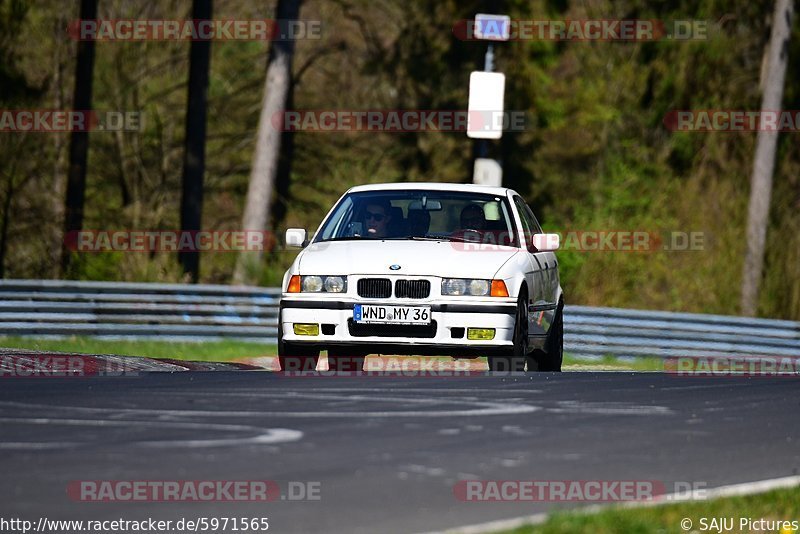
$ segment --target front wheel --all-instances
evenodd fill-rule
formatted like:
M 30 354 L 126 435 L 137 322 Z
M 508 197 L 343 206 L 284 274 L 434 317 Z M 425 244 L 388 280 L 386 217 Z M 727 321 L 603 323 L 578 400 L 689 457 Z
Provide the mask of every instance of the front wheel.
M 364 370 L 365 360 L 365 355 L 359 352 L 349 349 L 345 346 L 340 348 L 332 348 L 328 349 L 328 356 L 329 370 L 335 372 L 355 372 Z
M 293 372 L 303 372 L 316 370 L 319 358 L 319 350 L 306 347 L 285 342 L 279 343 L 279 353 L 278 357 L 281 368 L 284 372 L 288 371 Z
M 531 370 L 533 365 L 538 371 L 545 372 L 561 372 L 563 357 L 563 305 L 558 307 L 554 321 L 549 332 L 545 343 L 544 350 L 535 350 L 528 359 L 528 369 Z
M 298 344 L 289 343 L 283 340 L 282 310 L 279 311 L 278 326 L 278 357 L 281 370 L 285 372 L 311 371 L 315 371 L 319 358 L 319 350 L 308 347 Z
M 506 349 L 503 353 L 492 355 L 488 357 L 489 370 L 492 372 L 523 372 L 525 368 L 525 363 L 528 347 L 527 294 L 522 293 L 518 301 L 515 318 L 515 322 L 513 338 L 513 347 Z

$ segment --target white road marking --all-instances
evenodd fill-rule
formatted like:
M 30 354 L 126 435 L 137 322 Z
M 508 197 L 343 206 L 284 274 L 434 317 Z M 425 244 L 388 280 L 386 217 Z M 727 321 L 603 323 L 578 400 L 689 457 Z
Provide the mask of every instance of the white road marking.
M 800 475 L 783 477 L 729 485 L 707 489 L 703 500 L 710 499 L 763 493 L 777 489 L 793 488 L 800 485 Z M 468 525 L 442 531 L 431 532 L 427 534 L 480 534 L 503 531 L 512 530 L 529 525 L 538 525 L 544 523 L 549 518 L 549 514 L 544 512 L 531 515 L 492 521 L 478 524 Z M 570 512 L 582 514 L 592 514 L 612 507 L 629 508 L 651 507 L 670 504 L 676 502 L 693 501 L 688 491 L 666 495 L 660 499 L 652 501 L 629 501 L 624 503 L 593 505 L 573 510 Z
M 504 425 L 500 430 L 505 433 L 509 433 L 513 435 L 517 435 L 521 436 L 530 435 L 530 432 L 524 430 L 518 425 Z
M 432 477 L 440 477 L 444 475 L 446 471 L 442 468 L 434 467 L 429 467 L 421 465 L 415 464 L 410 464 L 399 467 L 404 470 L 401 472 L 411 472 L 417 474 L 421 474 L 426 475 Z
M 302 431 L 280 428 L 262 428 L 244 425 L 214 424 L 166 421 L 153 421 L 94 419 L 77 419 L 13 417 L 0 417 L 0 423 L 13 424 L 68 426 L 140 428 L 144 427 L 170 429 L 198 430 L 208 432 L 237 432 L 253 434 L 247 437 L 219 439 L 174 440 L 142 441 L 130 441 L 131 445 L 147 447 L 183 447 L 198 448 L 223 446 L 276 444 L 297 441 L 303 437 Z M 85 443 L 73 442 L 8 442 L 0 441 L 0 450 L 11 450 L 31 448 L 40 450 L 61 448 L 67 446 L 85 445 Z
M 38 450 L 61 450 L 67 448 L 77 447 L 86 444 L 78 442 L 0 442 L 0 450 L 21 450 L 25 451 Z
M 604 415 L 670 415 L 674 413 L 670 408 L 662 406 L 648 405 L 634 405 L 622 403 L 605 402 L 559 401 L 556 408 L 546 408 L 546 412 L 557 413 L 580 413 Z
M 410 392 L 415 393 L 465 393 L 490 392 L 495 394 L 504 393 L 526 393 L 541 394 L 544 390 L 532 389 L 475 388 L 405 388 L 395 387 L 381 388 L 357 387 L 334 387 L 304 388 L 303 391 L 316 392 L 356 392 L 354 391 L 385 393 L 385 392 L 400 393 Z M 230 397 L 247 397 L 265 395 L 274 395 L 274 393 L 284 391 L 279 387 L 271 387 L 269 392 L 262 389 L 237 388 L 235 392 L 200 391 L 184 392 L 180 391 L 170 392 L 153 392 L 152 395 L 180 396 L 192 396 L 201 395 L 217 397 L 225 396 Z M 287 391 L 296 391 L 294 388 Z
M 293 392 L 289 394 L 262 395 L 283 400 L 287 398 L 353 402 L 368 401 L 398 402 L 430 406 L 449 404 L 474 405 L 474 408 L 445 410 L 352 411 L 294 411 L 266 411 L 248 410 L 242 411 L 204 410 L 148 409 L 120 408 L 105 408 L 70 406 L 50 406 L 31 403 L 9 402 L 0 402 L 0 407 L 34 408 L 50 412 L 67 410 L 79 413 L 132 414 L 153 417 L 190 417 L 194 416 L 215 417 L 272 417 L 295 418 L 362 418 L 375 417 L 434 418 L 464 416 L 510 415 L 535 412 L 541 410 L 539 406 L 516 404 L 509 404 L 501 402 L 466 402 L 460 399 L 454 399 L 399 397 L 386 397 L 374 398 L 361 395 L 338 395 L 309 394 Z
M 227 446 L 250 445 L 272 445 L 291 442 L 298 441 L 303 437 L 303 433 L 297 430 L 280 428 L 268 428 L 265 433 L 248 438 L 240 438 L 209 440 L 175 440 L 153 441 L 142 441 L 137 444 L 146 447 L 183 447 L 194 448 Z

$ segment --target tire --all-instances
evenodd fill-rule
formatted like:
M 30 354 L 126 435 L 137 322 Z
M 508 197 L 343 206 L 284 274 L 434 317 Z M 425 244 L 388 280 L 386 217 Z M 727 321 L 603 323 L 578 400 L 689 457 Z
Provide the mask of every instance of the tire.
M 366 356 L 360 352 L 346 347 L 328 348 L 328 354 L 329 370 L 335 372 L 358 372 L 364 370 L 365 360 Z
M 535 366 L 536 370 L 542 372 L 561 372 L 563 357 L 563 304 L 559 304 L 552 326 L 545 342 L 544 350 L 535 350 L 528 359 L 528 369 L 531 370 L 532 366 Z
M 280 366 L 282 371 L 298 372 L 311 371 L 317 370 L 316 369 L 319 358 L 319 349 L 304 346 L 301 344 L 295 344 L 283 341 L 282 311 L 279 311 L 278 326 L 278 355 Z
M 301 372 L 315 371 L 319 360 L 319 350 L 288 343 L 283 342 L 284 351 L 281 351 L 281 345 L 279 345 L 279 360 L 282 371 Z
M 489 356 L 488 361 L 490 372 L 524 372 L 526 357 L 528 350 L 527 295 L 524 291 L 518 300 L 517 305 L 513 338 L 513 347 L 501 353 Z

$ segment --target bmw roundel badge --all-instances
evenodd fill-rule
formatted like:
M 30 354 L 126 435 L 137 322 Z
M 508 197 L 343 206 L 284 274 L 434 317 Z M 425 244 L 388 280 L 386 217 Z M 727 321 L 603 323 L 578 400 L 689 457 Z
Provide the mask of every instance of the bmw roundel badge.
M 395 271 L 401 269 L 401 266 L 397 264 L 392 264 L 390 267 L 391 270 Z

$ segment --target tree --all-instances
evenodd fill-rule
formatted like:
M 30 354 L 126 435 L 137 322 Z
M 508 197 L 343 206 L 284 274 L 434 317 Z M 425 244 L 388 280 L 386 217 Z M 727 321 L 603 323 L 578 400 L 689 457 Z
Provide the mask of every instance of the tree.
M 72 131 L 71 136 L 69 154 L 69 165 L 65 207 L 65 235 L 82 229 L 83 223 L 88 150 L 89 144 L 88 130 Z M 78 47 L 75 76 L 75 88 L 73 109 L 77 111 L 89 111 L 92 106 L 92 89 L 95 47 L 94 39 L 78 41 Z M 97 0 L 81 0 L 79 16 L 81 20 L 97 19 Z M 64 245 L 62 251 L 62 274 L 69 268 L 70 252 Z
M 211 41 L 207 40 L 193 40 L 190 49 L 190 61 L 186 117 L 185 121 L 186 129 L 184 145 L 184 161 L 182 183 L 181 212 L 181 231 L 197 232 L 201 229 L 202 220 L 203 182 L 205 167 L 206 124 Z M 179 256 L 184 272 L 189 275 L 192 282 L 197 283 L 199 276 L 199 250 L 181 251 Z M 209 20 L 212 16 L 212 0 L 193 0 L 192 20 Z
M 291 83 L 291 73 L 294 50 L 294 41 L 290 38 L 285 40 L 276 40 L 271 44 L 255 148 L 242 225 L 242 230 L 263 231 L 269 225 L 273 190 L 278 169 L 282 131 L 273 125 L 273 118 L 282 114 L 285 110 Z M 236 285 L 251 282 L 250 274 L 262 255 L 257 251 L 242 251 L 237 259 L 233 281 Z M 275 19 L 283 26 L 298 18 L 302 0 L 278 0 Z
M 761 129 L 757 135 L 757 145 L 752 172 L 746 236 L 747 240 L 747 249 L 743 272 L 741 303 L 741 314 L 753 317 L 757 311 L 760 283 L 762 275 L 767 227 L 778 136 L 779 131 L 768 131 Z M 781 109 L 789 49 L 789 42 L 792 28 L 793 4 L 792 0 L 776 0 L 770 40 L 767 46 L 767 66 L 763 80 L 762 112 L 769 111 L 773 112 Z

